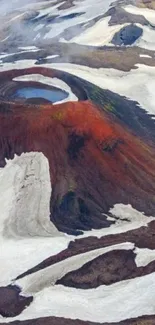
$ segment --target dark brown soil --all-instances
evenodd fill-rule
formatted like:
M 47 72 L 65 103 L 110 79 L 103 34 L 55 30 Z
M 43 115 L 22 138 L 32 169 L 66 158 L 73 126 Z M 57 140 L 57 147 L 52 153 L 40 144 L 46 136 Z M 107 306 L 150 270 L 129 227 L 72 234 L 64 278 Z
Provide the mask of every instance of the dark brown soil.
M 20 314 L 26 307 L 30 305 L 30 304 L 33 300 L 33 297 L 25 297 L 22 295 L 20 295 L 20 290 L 18 287 L 9 285 L 11 286 L 4 287 L 0 287 L 0 315 L 4 317 L 14 317 Z

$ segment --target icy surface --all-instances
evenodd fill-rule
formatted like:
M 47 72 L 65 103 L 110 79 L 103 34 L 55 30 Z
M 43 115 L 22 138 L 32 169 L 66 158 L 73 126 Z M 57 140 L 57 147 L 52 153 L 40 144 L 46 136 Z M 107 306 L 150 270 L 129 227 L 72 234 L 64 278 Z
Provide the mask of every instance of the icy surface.
M 20 320 L 46 316 L 55 316 L 76 319 L 80 319 L 88 321 L 101 322 L 116 322 L 128 318 L 138 317 L 139 315 L 154 314 L 155 310 L 154 302 L 155 298 L 155 272 L 146 276 L 141 277 L 129 280 L 122 281 L 108 286 L 100 286 L 99 288 L 86 290 L 80 289 L 69 288 L 59 285 L 46 288 L 35 294 L 35 298 L 32 304 L 28 308 L 23 311 L 21 315 L 9 320 L 13 320 L 17 319 Z
M 57 253 L 68 246 L 69 237 L 66 237 L 56 229 L 49 219 L 49 204 L 51 193 L 51 187 L 48 162 L 45 156 L 41 153 L 27 153 L 8 161 L 6 167 L 0 170 L 0 244 L 1 248 L 0 261 L 0 285 L 3 285 L 9 282 L 20 273 L 35 265 L 50 255 Z

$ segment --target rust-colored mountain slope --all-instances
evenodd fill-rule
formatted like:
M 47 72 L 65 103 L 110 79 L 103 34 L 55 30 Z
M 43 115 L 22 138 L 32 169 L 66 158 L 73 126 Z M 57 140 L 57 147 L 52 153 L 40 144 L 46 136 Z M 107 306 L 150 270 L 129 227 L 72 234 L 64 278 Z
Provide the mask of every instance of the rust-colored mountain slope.
M 154 148 L 150 147 L 139 138 L 135 137 L 129 130 L 123 128 L 116 119 L 104 111 L 100 112 L 98 108 L 89 101 L 83 102 L 72 102 L 59 105 L 31 105 L 4 103 L 0 104 L 5 113 L 0 113 L 0 165 L 5 166 L 5 159 L 13 158 L 15 153 L 19 155 L 23 152 L 38 151 L 43 152 L 49 161 L 52 188 L 51 205 L 51 218 L 59 229 L 66 232 L 78 234 L 80 230 L 87 230 L 93 228 L 108 227 L 111 223 L 104 214 L 116 203 L 130 204 L 135 208 L 149 215 L 153 214 L 155 210 L 155 199 L 154 195 L 155 187 L 155 157 Z

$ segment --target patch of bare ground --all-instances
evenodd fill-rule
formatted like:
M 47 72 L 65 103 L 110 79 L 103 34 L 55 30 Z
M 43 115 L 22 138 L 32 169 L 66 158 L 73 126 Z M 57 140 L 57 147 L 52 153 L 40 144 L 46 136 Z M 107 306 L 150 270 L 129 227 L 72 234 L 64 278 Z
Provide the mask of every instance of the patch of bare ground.
M 132 5 L 142 8 L 155 9 L 155 1 L 153 0 L 118 0 L 117 2 L 117 0 L 113 2 L 114 7 L 115 6 L 120 5 Z
M 33 52 L 17 53 L 2 59 L 3 63 L 10 62 L 27 59 L 31 59 L 38 60 L 36 64 L 51 63 L 51 62 L 58 63 L 69 63 L 82 65 L 94 68 L 111 68 L 120 70 L 125 71 L 129 71 L 132 69 L 136 69 L 136 64 L 142 64 L 150 66 L 155 66 L 155 51 L 148 50 L 137 47 L 116 47 L 112 46 L 108 47 L 107 46 L 101 47 L 85 46 L 76 44 L 58 43 L 53 43 L 52 47 L 48 40 L 44 40 L 42 45 L 40 42 L 38 45 L 40 49 L 38 52 Z M 51 60 L 52 59 L 47 59 L 47 56 L 54 55 L 55 53 L 59 56 Z M 139 55 L 147 55 L 150 57 L 143 57 Z M 40 57 L 42 58 L 40 62 Z
M 30 304 L 33 300 L 33 297 L 25 297 L 19 294 L 21 290 L 18 287 L 9 285 L 11 286 L 4 287 L 0 287 L 0 315 L 4 317 L 14 317 L 21 313 L 26 307 L 30 305 Z
M 142 49 L 137 47 L 129 48 L 121 47 L 116 49 L 115 47 L 102 47 L 95 49 L 96 48 L 91 48 L 87 49 L 87 52 L 84 52 L 82 48 L 80 53 L 80 48 L 78 48 L 80 55 L 75 53 L 70 52 L 69 55 L 69 59 L 70 63 L 72 63 L 87 66 L 94 68 L 111 68 L 120 70 L 125 71 L 129 71 L 132 69 L 136 69 L 136 64 L 142 64 L 150 66 L 155 66 L 155 61 L 154 52 L 152 51 Z M 151 58 L 144 57 L 140 57 L 140 54 L 147 55 L 151 56 L 149 57 Z M 64 55 L 62 62 L 63 61 L 67 60 L 66 59 Z
M 139 7 L 142 7 L 151 9 L 155 9 L 155 1 L 153 0 L 137 0 L 137 2 L 136 2 Z
M 85 289 L 95 288 L 101 285 L 109 285 L 120 281 L 127 280 L 133 278 L 143 276 L 155 272 L 155 261 L 151 262 L 147 266 L 143 267 L 137 267 L 135 260 L 136 255 L 133 250 L 114 250 L 102 255 L 87 263 L 77 270 L 68 273 L 63 277 L 57 281 L 57 284 L 61 284 L 70 287 Z

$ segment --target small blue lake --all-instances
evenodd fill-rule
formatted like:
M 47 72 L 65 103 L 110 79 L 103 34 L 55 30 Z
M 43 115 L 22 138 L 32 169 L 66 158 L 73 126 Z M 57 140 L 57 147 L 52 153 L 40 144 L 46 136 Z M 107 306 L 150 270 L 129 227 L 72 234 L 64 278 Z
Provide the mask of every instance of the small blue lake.
M 56 102 L 61 101 L 67 98 L 68 96 L 68 94 L 63 91 L 55 89 L 47 90 L 49 89 L 31 87 L 25 87 L 17 90 L 15 94 L 13 96 L 14 98 L 18 97 L 19 98 L 27 98 L 25 99 L 34 98 L 43 98 L 53 103 Z

